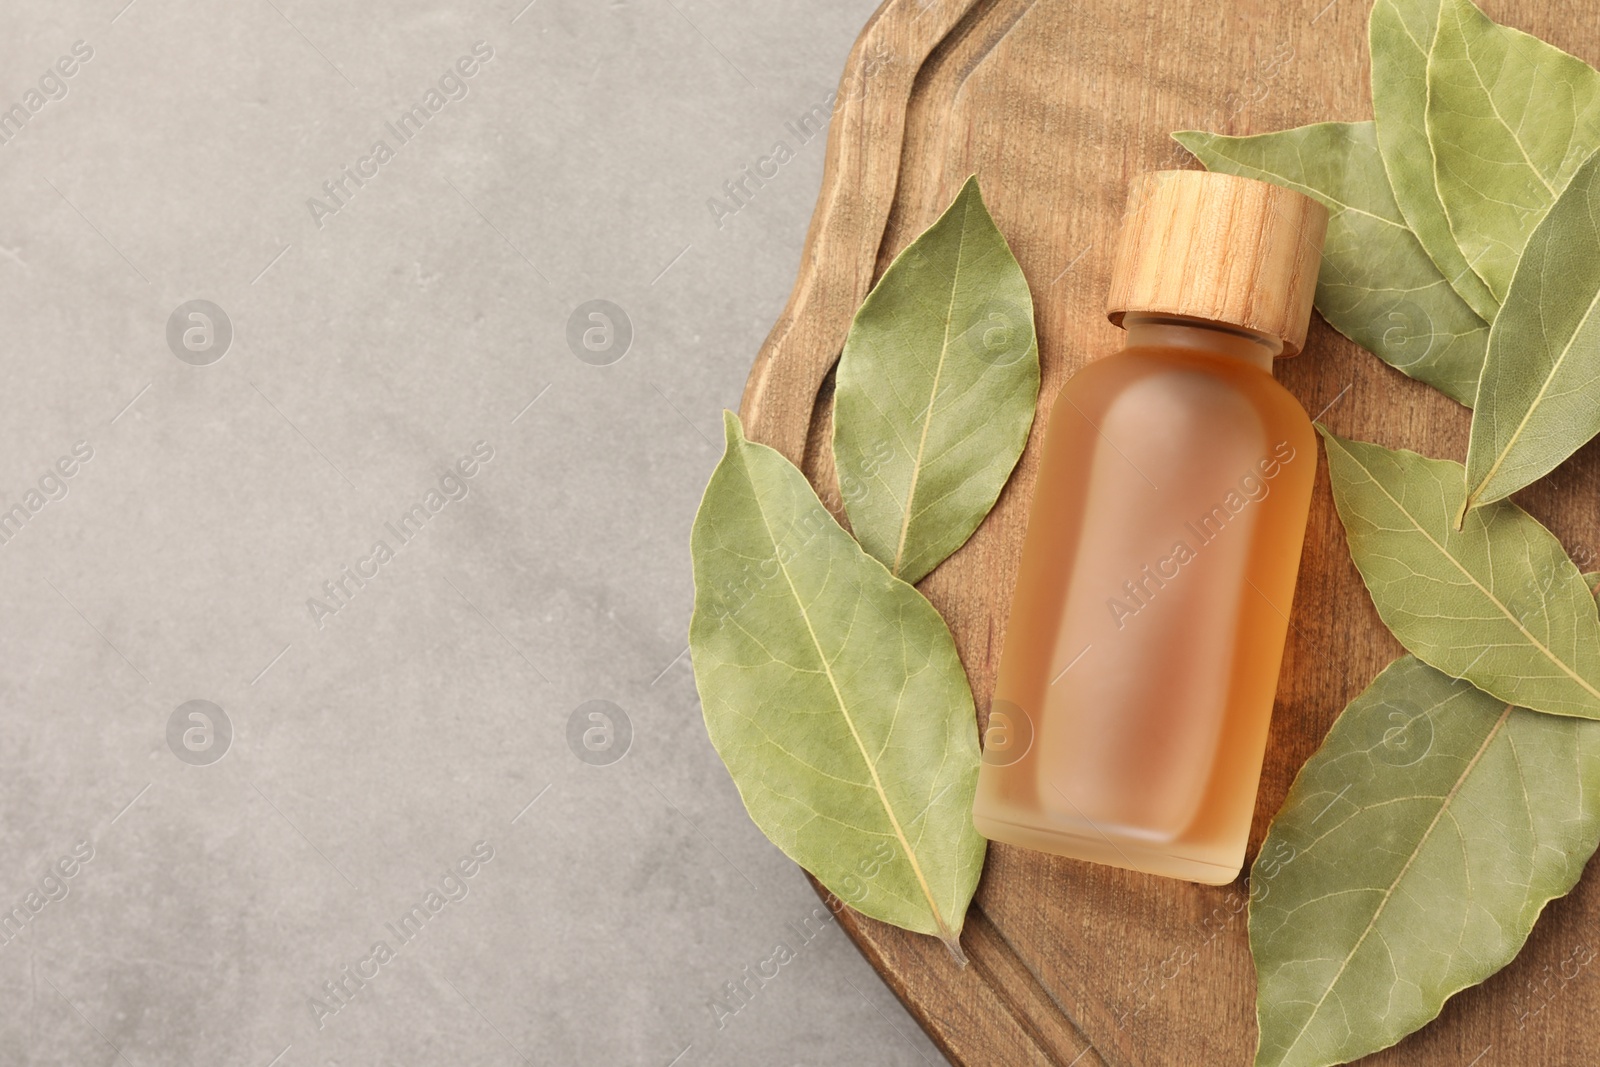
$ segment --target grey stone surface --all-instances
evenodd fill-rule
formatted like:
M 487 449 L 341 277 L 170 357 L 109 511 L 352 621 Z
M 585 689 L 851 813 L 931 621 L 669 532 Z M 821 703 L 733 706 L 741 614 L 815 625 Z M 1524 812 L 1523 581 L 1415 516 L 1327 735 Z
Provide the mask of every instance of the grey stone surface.
M 874 0 L 363 0 L 11 0 L 0 15 L 0 108 L 22 108 L 0 134 L 0 304 L 6 389 L 0 428 L 0 513 L 14 511 L 0 542 L 5 600 L 0 718 L 0 909 L 0 1064 L 353 1067 L 436 1064 L 924 1064 L 941 1058 L 833 923 L 797 928 L 819 905 L 800 875 L 752 826 L 704 734 L 684 645 L 692 593 L 687 544 L 694 508 L 716 459 L 720 408 L 736 406 L 748 365 L 789 291 L 822 169 L 823 139 L 802 143 L 784 124 L 825 99 Z M 793 155 L 737 212 L 707 204 L 781 140 Z M 731 1015 L 710 1007 L 781 942 L 798 954 Z M 568 319 L 590 300 L 611 301 L 632 326 L 625 354 L 604 319 Z M 420 105 L 423 122 L 402 138 L 390 125 Z

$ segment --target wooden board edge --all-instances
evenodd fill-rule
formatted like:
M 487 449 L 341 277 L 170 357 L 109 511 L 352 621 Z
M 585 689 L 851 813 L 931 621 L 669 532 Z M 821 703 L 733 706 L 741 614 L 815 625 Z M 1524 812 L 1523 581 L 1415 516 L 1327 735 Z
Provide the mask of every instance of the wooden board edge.
M 894 200 L 908 101 L 924 61 L 958 24 L 987 0 L 885 0 L 858 37 L 841 77 L 828 134 L 822 185 L 805 239 L 795 284 L 786 305 L 756 356 L 739 408 L 747 438 L 773 447 L 798 466 L 803 458 L 809 422 L 794 415 L 810 411 L 822 381 L 840 353 L 852 317 L 872 285 L 877 250 Z M 820 269 L 823 264 L 853 264 L 850 272 Z
M 956 1065 L 1038 1065 L 1042 1067 L 1105 1067 L 1105 1063 L 1083 1031 L 1063 1012 L 977 905 L 968 909 L 961 941 L 969 962 L 958 966 L 942 943 L 934 938 L 906 931 L 866 917 L 845 906 L 837 912 L 838 921 L 859 950 L 949 1060 Z M 825 899 L 832 897 L 828 890 L 808 874 L 814 889 Z

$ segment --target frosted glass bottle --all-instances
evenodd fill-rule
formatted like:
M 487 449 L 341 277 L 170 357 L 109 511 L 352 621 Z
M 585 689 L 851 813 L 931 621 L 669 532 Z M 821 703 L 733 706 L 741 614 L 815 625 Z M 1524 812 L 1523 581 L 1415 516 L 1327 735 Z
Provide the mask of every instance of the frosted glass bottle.
M 1169 171 L 1142 178 L 1125 222 L 1111 299 L 1111 316 L 1128 330 L 1125 349 L 1087 365 L 1064 386 L 1051 409 L 992 707 L 974 814 L 976 828 L 991 840 L 1213 885 L 1235 879 L 1243 862 L 1289 619 L 1316 465 L 1315 433 L 1303 408 L 1272 376 L 1274 359 L 1303 345 L 1326 215 L 1320 205 L 1287 190 L 1225 175 Z

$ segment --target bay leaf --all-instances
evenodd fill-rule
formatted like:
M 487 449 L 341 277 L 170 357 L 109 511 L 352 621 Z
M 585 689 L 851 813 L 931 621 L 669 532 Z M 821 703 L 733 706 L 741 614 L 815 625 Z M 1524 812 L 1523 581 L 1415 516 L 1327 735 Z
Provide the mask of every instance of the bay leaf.
M 1600 430 L 1600 157 L 1597 153 L 1580 168 L 1529 239 L 1511 283 L 1505 305 L 1491 331 L 1472 424 L 1466 464 L 1466 509 L 1504 498 L 1550 472 Z
M 827 512 L 800 471 L 773 449 L 745 440 L 736 415 L 725 413 L 726 450 L 707 487 L 691 535 L 696 601 L 689 631 L 692 662 L 709 737 L 728 768 L 754 823 L 786 854 L 864 915 L 943 939 L 959 957 L 958 936 L 982 866 L 986 846 L 970 819 L 979 765 L 978 733 L 969 683 L 944 620 L 923 596 L 863 551 Z
M 1435 184 L 1459 249 L 1501 303 L 1505 302 L 1517 264 L 1529 236 L 1581 165 L 1600 144 L 1600 74 L 1584 62 L 1532 36 L 1494 22 L 1468 0 L 1442 0 L 1436 35 L 1427 70 L 1426 123 L 1435 161 Z
M 1500 303 L 1470 265 L 1455 241 L 1435 184 L 1433 152 L 1426 129 L 1427 67 L 1439 14 L 1441 0 L 1376 0 L 1369 18 L 1369 47 L 1371 58 L 1371 83 L 1377 140 L 1394 199 L 1414 235 L 1458 295 L 1484 320 L 1492 322 Z
M 1468 511 L 1460 531 L 1453 525 L 1465 496 L 1461 464 L 1338 437 L 1319 426 L 1325 442 L 1334 497 L 1353 558 L 1383 621 L 1410 653 L 1453 677 L 1463 678 L 1505 702 L 1559 715 L 1600 718 L 1600 616 L 1578 570 L 1554 536 L 1526 512 L 1506 500 Z
M 1258 977 L 1259 1067 L 1316 1067 L 1345 1063 L 1389 1046 L 1434 1018 L 1448 997 L 1499 970 L 1517 954 L 1546 903 L 1571 890 L 1600 839 L 1600 808 L 1588 801 L 1600 788 L 1600 725 L 1515 708 L 1408 655 L 1391 664 L 1338 716 L 1322 746 L 1299 772 L 1252 868 L 1249 932 Z
M 1330 215 L 1314 304 L 1332 326 L 1397 369 L 1470 406 L 1476 393 L 1489 327 L 1455 292 L 1408 226 L 1391 193 L 1372 122 L 1329 122 L 1243 138 L 1187 130 L 1172 135 L 1210 169 L 1277 183 L 1308 195 L 1327 205 Z
M 865 549 L 907 582 L 917 582 L 969 538 L 994 504 L 1022 452 L 1034 417 L 1040 374 L 1031 295 L 1019 265 L 985 207 L 976 178 L 969 178 L 946 212 L 896 257 L 856 313 L 839 362 L 836 379 L 833 449 L 850 528 Z

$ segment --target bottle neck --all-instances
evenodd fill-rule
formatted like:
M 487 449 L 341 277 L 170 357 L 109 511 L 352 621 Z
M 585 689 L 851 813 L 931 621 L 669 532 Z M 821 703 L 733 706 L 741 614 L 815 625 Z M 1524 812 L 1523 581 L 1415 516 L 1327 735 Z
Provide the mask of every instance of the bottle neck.
M 1123 326 L 1127 334 L 1126 347 L 1155 347 L 1184 349 L 1237 358 L 1271 374 L 1274 359 L 1281 353 L 1283 345 L 1278 338 L 1233 325 L 1195 318 L 1130 312 L 1124 316 Z

